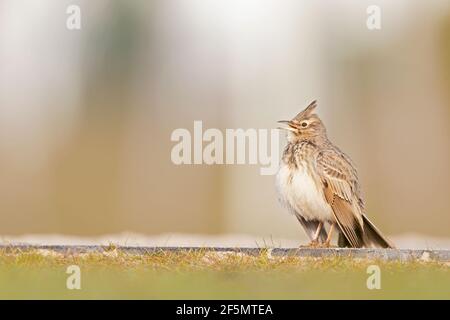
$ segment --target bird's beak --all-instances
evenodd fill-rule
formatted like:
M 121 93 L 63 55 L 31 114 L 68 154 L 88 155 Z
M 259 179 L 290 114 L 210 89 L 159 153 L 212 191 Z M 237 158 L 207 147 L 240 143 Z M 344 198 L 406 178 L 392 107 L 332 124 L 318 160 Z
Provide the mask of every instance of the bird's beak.
M 294 132 L 296 131 L 296 128 L 294 127 L 292 122 L 287 120 L 279 120 L 281 121 L 276 121 L 281 124 L 288 125 L 284 127 L 278 127 L 278 129 L 286 130 Z

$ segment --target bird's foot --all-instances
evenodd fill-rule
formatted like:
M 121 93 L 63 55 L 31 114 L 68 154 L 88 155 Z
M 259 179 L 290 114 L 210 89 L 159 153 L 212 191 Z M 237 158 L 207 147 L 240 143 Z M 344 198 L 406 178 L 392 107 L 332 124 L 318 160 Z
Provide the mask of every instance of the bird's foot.
M 321 244 L 316 240 L 312 240 L 309 244 L 305 245 L 300 245 L 300 248 L 316 248 L 320 247 Z
M 327 241 L 325 242 L 320 244 L 320 247 L 323 248 L 337 248 L 337 246 L 332 244 L 331 245 L 331 241 Z
M 330 243 L 332 242 L 328 241 L 324 242 L 320 242 L 316 240 L 312 240 L 309 244 L 305 245 L 300 245 L 300 248 L 319 248 L 317 249 L 326 248 L 336 248 L 339 247 Z

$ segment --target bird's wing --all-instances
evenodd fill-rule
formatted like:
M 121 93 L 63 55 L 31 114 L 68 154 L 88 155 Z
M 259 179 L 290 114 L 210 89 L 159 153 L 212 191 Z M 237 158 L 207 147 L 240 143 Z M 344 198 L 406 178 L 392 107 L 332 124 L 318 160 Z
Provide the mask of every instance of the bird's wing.
M 332 149 L 319 152 L 316 156 L 316 168 L 319 176 L 323 184 L 323 190 L 326 200 L 330 205 L 332 209 L 337 223 L 342 232 L 352 247 L 360 247 L 364 246 L 363 233 L 362 205 L 362 201 L 359 195 L 359 190 L 356 171 L 346 157 Z

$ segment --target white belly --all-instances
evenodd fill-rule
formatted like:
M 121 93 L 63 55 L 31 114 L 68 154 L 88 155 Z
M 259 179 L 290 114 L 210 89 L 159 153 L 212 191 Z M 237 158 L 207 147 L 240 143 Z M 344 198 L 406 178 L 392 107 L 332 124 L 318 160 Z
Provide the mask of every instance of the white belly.
M 334 221 L 332 210 L 330 206 L 325 200 L 322 190 L 319 190 L 315 183 L 309 170 L 304 166 L 300 166 L 292 172 L 287 165 L 282 164 L 277 175 L 277 188 L 279 193 L 280 201 L 290 209 L 297 212 L 307 220 Z

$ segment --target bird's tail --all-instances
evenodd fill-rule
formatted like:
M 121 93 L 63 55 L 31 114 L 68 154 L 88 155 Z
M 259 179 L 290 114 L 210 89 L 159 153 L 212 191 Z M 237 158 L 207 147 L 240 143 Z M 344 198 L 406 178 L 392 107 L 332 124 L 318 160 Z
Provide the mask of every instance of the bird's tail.
M 395 248 L 394 244 L 388 239 L 384 236 L 382 234 L 376 226 L 368 219 L 366 215 L 363 214 L 364 232 L 364 246 L 367 247 L 372 247 L 391 248 Z
M 367 216 L 363 214 L 364 233 L 363 236 L 363 247 L 370 248 L 395 248 L 394 244 L 388 239 L 384 236 L 382 234 L 376 226 L 369 220 Z M 352 247 L 350 243 L 342 232 L 339 232 L 338 241 L 338 247 Z

